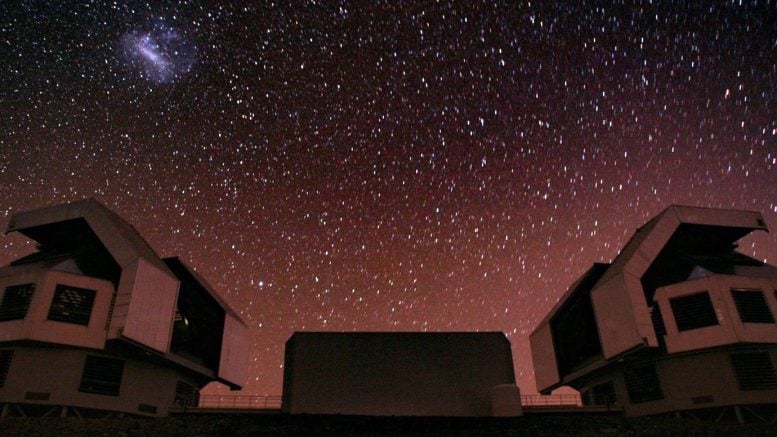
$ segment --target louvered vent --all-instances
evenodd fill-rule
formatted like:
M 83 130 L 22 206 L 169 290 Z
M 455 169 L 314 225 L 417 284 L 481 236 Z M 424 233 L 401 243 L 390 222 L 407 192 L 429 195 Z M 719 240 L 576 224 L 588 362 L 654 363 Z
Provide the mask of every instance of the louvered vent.
M 650 311 L 651 319 L 655 332 L 657 336 L 661 336 L 666 335 L 666 330 L 663 318 L 658 304 L 654 304 L 656 305 L 652 306 Z
M 0 300 L 0 321 L 19 320 L 25 317 L 29 308 L 32 296 L 35 288 L 35 284 L 20 284 L 6 287 Z
M 140 412 L 152 414 L 156 414 L 157 412 L 157 407 L 153 405 L 142 403 L 141 402 L 138 406 L 138 411 Z
M 105 395 L 118 396 L 122 378 L 124 366 L 124 361 L 120 360 L 89 355 L 86 360 L 79 388 L 80 392 L 99 394 Z
M 708 292 L 704 292 L 670 299 L 670 304 L 679 332 L 710 326 L 718 325 L 718 320 Z
M 591 389 L 584 392 L 582 397 L 584 405 L 613 405 L 617 403 L 616 400 L 615 388 L 612 382 L 607 382 L 595 386 Z
M 178 381 L 176 388 L 176 393 L 174 402 L 176 406 L 187 407 L 196 407 L 199 403 L 199 392 L 196 387 L 182 381 Z
M 769 354 L 766 352 L 759 352 L 757 353 L 750 353 L 732 354 L 731 358 L 735 374 L 740 390 L 744 391 L 777 389 L 777 375 Z
M 630 402 L 636 404 L 651 401 L 663 399 L 663 395 L 657 373 L 654 366 L 650 365 L 627 369 L 624 374 L 625 382 Z
M 47 319 L 63 322 L 84 325 L 88 325 L 96 293 L 97 291 L 64 285 L 57 285 L 51 307 Z
M 731 293 L 741 320 L 744 323 L 776 323 L 762 291 L 760 290 L 745 290 L 733 289 Z
M 4 387 L 8 374 L 13 356 L 14 352 L 13 350 L 0 350 L 0 388 Z

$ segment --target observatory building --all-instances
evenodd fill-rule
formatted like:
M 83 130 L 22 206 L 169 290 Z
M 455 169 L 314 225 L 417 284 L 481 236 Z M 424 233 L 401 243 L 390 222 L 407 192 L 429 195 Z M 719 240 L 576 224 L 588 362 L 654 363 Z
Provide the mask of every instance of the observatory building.
M 630 416 L 678 412 L 707 417 L 773 417 L 777 410 L 777 322 L 777 268 L 735 251 L 737 241 L 754 231 L 768 231 L 762 215 L 758 212 L 671 206 L 639 229 L 611 264 L 595 264 L 563 295 L 555 307 L 530 336 L 530 340 L 538 389 L 545 394 L 561 386 L 570 386 L 580 391 L 585 405 L 606 404 L 620 407 Z
M 38 251 L 0 268 L 0 403 L 3 415 L 54 415 L 101 416 L 118 413 L 163 417 L 171 407 L 196 405 L 200 388 L 213 380 L 238 390 L 244 379 L 247 349 L 247 328 L 243 321 L 203 279 L 177 258 L 160 259 L 133 227 L 95 200 L 86 200 L 15 214 L 10 218 L 7 232 L 17 232 L 35 241 Z
M 331 414 L 385 416 L 518 416 L 522 414 L 519 389 L 516 385 L 510 343 L 502 332 L 467 333 L 379 332 L 331 333 L 315 332 L 297 332 L 286 342 L 282 408 L 284 412 L 294 414 Z

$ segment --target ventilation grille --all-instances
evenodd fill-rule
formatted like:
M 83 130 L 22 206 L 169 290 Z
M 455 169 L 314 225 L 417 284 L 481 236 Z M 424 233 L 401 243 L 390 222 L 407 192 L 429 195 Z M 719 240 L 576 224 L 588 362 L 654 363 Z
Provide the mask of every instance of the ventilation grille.
M 762 291 L 760 290 L 736 290 L 731 290 L 732 297 L 734 301 L 742 323 L 775 323 L 775 321 Z
M 92 307 L 95 299 L 96 291 L 63 285 L 57 285 L 51 307 L 47 319 L 63 322 L 84 325 L 88 325 L 91 315 Z
M 5 321 L 23 319 L 26 315 L 29 308 L 33 292 L 35 288 L 35 284 L 20 284 L 6 287 L 0 301 L 0 321 Z
M 152 414 L 156 414 L 157 412 L 157 407 L 153 405 L 141 403 L 138 406 L 138 411 L 140 412 Z
M 662 336 L 667 334 L 663 318 L 658 304 L 654 304 L 656 305 L 652 306 L 650 311 L 651 319 L 655 332 L 657 336 Z
M 657 373 L 653 365 L 627 369 L 624 374 L 627 391 L 630 402 L 636 404 L 651 401 L 663 399 L 663 395 Z
M 112 296 L 108 313 L 106 320 L 105 327 L 105 331 L 108 331 L 110 327 L 112 320 L 114 312 L 114 309 L 117 297 L 117 293 L 115 290 L 112 295 Z
M 120 360 L 94 356 L 89 355 L 86 360 L 82 377 L 79 388 L 80 392 L 99 394 L 105 395 L 118 396 L 121 383 L 124 366 L 124 361 Z
M 718 320 L 708 292 L 702 292 L 696 294 L 670 299 L 671 308 L 679 331 L 684 331 L 696 329 L 704 327 L 718 325 Z
M 192 385 L 179 380 L 176 387 L 176 392 L 174 404 L 181 407 L 196 407 L 199 403 L 199 391 Z
M 50 393 L 48 392 L 26 392 L 24 398 L 26 400 L 48 401 L 50 398 Z
M 584 405 L 614 405 L 617 401 L 614 386 L 612 382 L 607 382 L 595 386 L 591 389 L 584 392 L 582 398 Z
M 777 376 L 775 369 L 767 351 L 758 353 L 752 353 L 732 354 L 731 358 L 737 382 L 739 386 L 740 390 L 744 391 L 777 389 Z
M 714 403 L 714 397 L 711 395 L 703 395 L 705 396 L 701 396 L 693 397 L 691 398 L 691 402 L 696 405 L 703 404 L 709 404 Z
M 0 388 L 4 386 L 7 379 L 8 374 L 13 356 L 14 352 L 13 350 L 0 350 Z

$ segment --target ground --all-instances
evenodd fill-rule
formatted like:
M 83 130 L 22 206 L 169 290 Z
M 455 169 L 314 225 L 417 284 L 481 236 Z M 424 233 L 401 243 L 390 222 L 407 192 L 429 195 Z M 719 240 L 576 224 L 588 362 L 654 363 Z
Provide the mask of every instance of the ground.
M 27 418 L 11 417 L 0 419 L 0 436 L 49 436 L 53 435 L 134 436 L 183 435 L 187 436 L 236 435 L 267 435 L 277 436 L 300 435 L 342 436 L 391 436 L 396 435 L 451 436 L 559 435 L 749 435 L 777 435 L 777 424 L 756 423 L 750 424 L 701 422 L 693 419 L 670 417 L 626 418 L 613 416 L 535 415 L 506 419 L 484 418 L 393 418 L 334 416 L 236 415 L 181 416 L 158 419 L 128 418 L 94 419 L 60 418 Z

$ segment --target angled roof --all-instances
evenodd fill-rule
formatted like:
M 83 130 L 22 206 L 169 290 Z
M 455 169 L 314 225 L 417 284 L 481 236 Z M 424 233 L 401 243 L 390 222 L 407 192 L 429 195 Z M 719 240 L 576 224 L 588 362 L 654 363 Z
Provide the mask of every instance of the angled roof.
M 611 267 L 601 279 L 600 283 L 606 282 L 615 276 L 625 271 L 637 277 L 641 277 L 681 224 L 705 226 L 718 237 L 732 244 L 755 230 L 764 230 L 769 232 L 761 212 L 750 211 L 671 205 L 636 231 L 612 263 Z
M 154 251 L 135 229 L 135 228 L 93 198 L 17 213 L 10 217 L 6 233 L 18 232 L 34 240 L 43 245 L 55 243 L 58 239 L 66 238 L 68 224 L 74 220 L 83 219 L 119 265 L 124 268 L 139 258 L 143 259 L 173 278 L 176 278 Z

